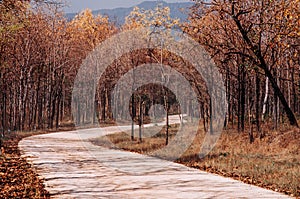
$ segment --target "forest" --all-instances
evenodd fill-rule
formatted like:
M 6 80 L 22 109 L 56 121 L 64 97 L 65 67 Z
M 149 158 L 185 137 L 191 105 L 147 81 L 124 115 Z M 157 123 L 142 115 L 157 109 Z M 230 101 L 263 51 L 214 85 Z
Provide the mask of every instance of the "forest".
M 300 86 L 299 39 L 300 31 L 299 10 L 300 4 L 298 0 L 263 1 L 259 0 L 248 1 L 244 0 L 239 1 L 225 0 L 202 1 L 196 0 L 189 11 L 189 20 L 185 22 L 170 18 L 168 8 L 158 7 L 152 11 L 135 8 L 127 18 L 124 25 L 118 26 L 104 16 L 93 16 L 91 10 L 84 10 L 71 20 L 66 19 L 62 10 L 63 4 L 51 1 L 1 0 L 0 5 L 0 111 L 0 130 L 3 136 L 13 131 L 31 131 L 43 129 L 58 129 L 60 125 L 67 121 L 73 121 L 71 108 L 72 104 L 72 91 L 75 79 L 80 66 L 87 56 L 91 52 L 101 43 L 112 36 L 124 31 L 145 27 L 160 27 L 166 29 L 171 29 L 175 27 L 195 40 L 209 53 L 222 75 L 226 90 L 227 107 L 224 128 L 234 128 L 239 132 L 243 132 L 250 127 L 249 134 L 250 143 L 254 141 L 256 135 L 262 138 L 268 129 L 275 129 L 287 125 L 298 127 L 297 119 L 300 113 Z M 180 68 L 182 73 L 188 72 L 188 62 L 164 50 L 152 49 L 127 54 L 115 61 L 99 84 L 95 97 L 96 114 L 91 123 L 101 122 L 105 123 L 114 119 L 111 108 L 111 91 L 119 77 L 133 67 L 146 63 L 165 63 Z M 206 123 L 210 116 L 210 104 L 209 99 L 200 99 L 201 117 Z M 205 89 L 201 77 L 192 81 L 196 88 Z M 149 92 L 154 96 L 159 94 L 152 93 L 158 89 L 144 88 L 144 92 Z M 164 102 L 150 100 L 152 104 L 161 103 L 166 107 L 170 107 Z M 132 114 L 138 116 L 142 113 L 136 107 Z M 192 116 L 194 107 L 186 108 L 188 114 Z M 132 99 L 132 107 L 138 106 L 138 100 Z M 169 96 L 166 91 L 159 91 Z M 118 69 L 116 74 L 115 65 Z
M 0 196 L 4 198 L 50 198 L 50 193 L 46 189 L 43 178 L 37 174 L 37 170 L 23 157 L 19 147 L 19 141 L 28 136 L 84 128 L 122 125 L 123 119 L 130 121 L 131 130 L 112 134 L 89 140 L 94 145 L 115 149 L 121 149 L 167 159 L 186 166 L 231 178 L 250 184 L 255 185 L 294 197 L 300 197 L 300 165 L 299 161 L 300 119 L 300 0 L 192 0 L 193 6 L 184 10 L 188 15 L 187 21 L 181 21 L 170 16 L 170 8 L 158 4 L 154 10 L 146 10 L 135 7 L 121 26 L 106 16 L 96 15 L 89 9 L 84 10 L 71 19 L 67 18 L 64 12 L 65 2 L 58 0 L 0 0 Z M 215 65 L 214 71 L 205 70 L 210 67 L 204 65 L 203 74 L 198 73 L 192 60 L 201 62 L 202 57 L 198 57 L 194 50 L 181 48 L 191 44 L 183 43 L 173 52 L 166 47 L 178 39 L 172 35 L 175 31 L 192 40 L 192 43 L 202 47 Z M 201 75 L 220 74 L 224 104 L 219 104 L 224 114 L 218 124 L 222 129 L 222 135 L 214 135 L 211 130 L 214 125 L 215 113 L 221 110 L 214 110 L 215 99 L 211 91 L 210 80 Z M 197 96 L 192 99 L 184 84 L 175 85 L 176 89 L 172 90 L 171 79 L 166 72 L 170 67 L 184 78 Z M 148 46 L 143 39 L 156 32 L 163 39 L 157 40 L 161 45 L 144 48 L 135 48 L 132 44 Z M 156 135 L 142 126 L 151 122 L 164 125 Z M 112 60 L 102 72 L 99 79 L 94 78 L 104 68 L 96 68 L 106 59 Z M 124 53 L 119 45 L 128 43 L 132 48 Z M 140 83 L 138 78 L 150 82 L 135 89 L 134 85 Z M 117 92 L 124 88 L 132 88 L 132 94 Z M 153 83 L 152 79 L 160 77 L 165 85 Z M 174 124 L 170 118 L 180 116 L 180 124 Z M 102 59 L 91 59 L 104 49 Z M 152 121 L 156 113 L 153 109 L 163 118 Z M 152 71 L 156 72 L 148 80 L 145 75 Z M 190 99 L 181 104 L 178 98 L 183 97 Z M 201 157 L 200 151 L 206 147 L 208 152 Z M 184 125 L 185 134 L 181 137 L 180 131 Z M 193 59 L 185 59 L 184 53 Z M 186 148 L 182 141 L 189 142 Z M 158 157 L 155 151 L 162 152 Z M 210 75 L 213 80 L 218 76 Z M 130 77 L 123 81 L 128 73 Z M 130 114 L 126 115 L 125 108 Z M 83 67 L 90 64 L 90 68 Z M 168 153 L 164 149 L 169 147 Z M 135 129 L 134 124 L 140 127 Z

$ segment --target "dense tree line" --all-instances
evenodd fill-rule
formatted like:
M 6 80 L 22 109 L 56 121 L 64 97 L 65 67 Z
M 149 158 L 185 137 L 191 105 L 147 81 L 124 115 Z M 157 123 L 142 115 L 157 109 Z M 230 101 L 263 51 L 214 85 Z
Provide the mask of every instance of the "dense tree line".
M 67 21 L 60 9 L 60 4 L 40 2 L 29 4 L 29 1 L 13 0 L 3 0 L 0 5 L 1 24 L 0 35 L 0 44 L 1 48 L 0 59 L 0 103 L 1 111 L 0 118 L 1 122 L 0 127 L 1 131 L 14 130 L 32 130 L 58 127 L 60 122 L 65 119 L 70 117 L 71 95 L 73 82 L 80 64 L 85 57 L 97 44 L 105 39 L 115 31 L 114 26 L 108 22 L 108 19 L 100 16 L 93 16 L 91 11 L 87 10 L 79 15 L 73 21 Z
M 300 91 L 299 38 L 299 1 L 295 0 L 283 1 L 242 1 L 223 1 L 216 0 L 208 2 L 204 1 L 196 1 L 192 11 L 189 24 L 186 25 L 185 30 L 204 46 L 210 53 L 224 75 L 224 79 L 226 83 L 228 105 L 228 121 L 233 123 L 237 121 L 239 130 L 244 131 L 246 121 L 256 124 L 257 130 L 263 136 L 261 129 L 261 123 L 268 122 L 273 122 L 275 129 L 281 123 L 289 121 L 291 125 L 298 126 L 295 115 L 299 115 L 300 111 L 299 96 Z M 253 140 L 253 136 L 250 132 L 250 139 Z
M 287 122 L 294 126 L 298 126 L 296 117 L 300 115 L 300 83 L 299 42 L 300 27 L 299 16 L 299 0 L 260 1 L 256 0 L 248 1 L 244 0 L 238 1 L 227 0 L 195 1 L 195 5 L 191 8 L 189 20 L 186 24 L 170 18 L 168 8 L 158 8 L 153 11 L 146 11 L 135 8 L 128 17 L 124 26 L 118 28 L 105 17 L 101 16 L 94 16 L 90 10 L 85 10 L 70 21 L 65 18 L 60 4 L 39 1 L 35 3 L 19 0 L 2 0 L 0 4 L 0 72 L 0 129 L 2 133 L 11 130 L 29 130 L 58 128 L 60 123 L 65 120 L 72 120 L 71 111 L 71 100 L 73 83 L 79 67 L 87 55 L 100 43 L 115 33 L 141 27 L 163 27 L 169 29 L 175 26 L 179 27 L 207 49 L 223 76 L 226 88 L 228 106 L 225 127 L 237 125 L 238 131 L 244 131 L 246 127 L 250 126 L 250 141 L 254 140 L 253 125 L 260 136 L 264 136 L 263 126 L 270 123 L 276 128 L 282 123 Z M 95 103 L 97 108 L 97 112 L 92 120 L 93 123 L 99 120 L 104 121 L 113 119 L 110 94 L 117 80 L 127 71 L 144 63 L 163 63 L 176 68 L 188 78 L 192 72 L 188 62 L 173 55 L 169 52 L 151 49 L 127 54 L 115 61 L 109 69 L 97 90 Z M 206 127 L 210 113 L 208 99 L 199 99 L 201 107 L 201 116 Z M 201 78 L 195 77 L 199 80 L 188 79 L 202 95 L 206 88 Z M 131 99 L 131 109 L 137 109 L 131 113 L 138 116 L 144 113 L 137 108 L 142 101 Z M 184 110 L 193 116 L 192 104 L 186 104 Z M 160 101 L 165 107 L 169 107 L 167 97 L 164 101 Z M 154 103 L 147 96 L 148 103 Z M 145 107 L 144 115 L 150 107 Z M 164 93 L 170 97 L 173 94 Z

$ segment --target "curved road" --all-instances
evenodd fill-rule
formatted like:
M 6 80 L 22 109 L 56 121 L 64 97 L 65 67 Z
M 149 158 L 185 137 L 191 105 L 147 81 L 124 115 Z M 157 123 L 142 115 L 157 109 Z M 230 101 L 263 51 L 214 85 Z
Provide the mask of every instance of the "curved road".
M 19 143 L 19 147 L 23 154 L 34 166 L 41 177 L 45 179 L 46 188 L 54 198 L 145 198 L 198 198 L 288 198 L 290 197 L 278 193 L 234 180 L 186 167 L 182 165 L 143 155 L 123 151 L 108 149 L 98 146 L 92 144 L 89 139 L 116 132 L 120 132 L 120 128 L 112 127 L 99 128 L 67 132 L 63 132 L 40 135 L 29 137 L 24 139 Z M 131 127 L 122 127 L 122 130 L 129 130 Z

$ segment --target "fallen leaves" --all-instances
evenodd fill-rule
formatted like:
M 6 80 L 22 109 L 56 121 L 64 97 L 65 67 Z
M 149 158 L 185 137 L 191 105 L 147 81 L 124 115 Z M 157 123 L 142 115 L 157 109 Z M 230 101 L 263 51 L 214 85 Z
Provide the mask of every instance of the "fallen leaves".
M 1 198 L 49 198 L 50 196 L 48 192 L 46 191 L 42 180 L 40 180 L 34 169 L 29 163 L 27 163 L 25 159 L 21 157 L 18 148 L 18 143 L 21 138 L 10 139 L 4 142 L 3 152 L 0 158 L 0 194 Z

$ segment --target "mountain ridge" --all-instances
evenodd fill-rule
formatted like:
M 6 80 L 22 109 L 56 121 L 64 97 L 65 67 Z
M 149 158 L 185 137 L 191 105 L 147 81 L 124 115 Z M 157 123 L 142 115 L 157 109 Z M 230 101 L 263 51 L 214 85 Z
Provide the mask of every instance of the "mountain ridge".
M 169 7 L 170 9 L 170 14 L 172 18 L 177 18 L 181 20 L 179 21 L 186 21 L 188 16 L 188 8 L 192 6 L 194 4 L 191 2 L 182 2 L 168 3 L 164 1 L 158 1 L 160 2 L 152 1 L 145 1 L 141 3 L 127 8 L 125 7 L 116 8 L 112 9 L 102 9 L 94 10 L 91 12 L 95 15 L 99 15 L 108 16 L 111 22 L 113 22 L 117 24 L 117 25 L 121 25 L 125 23 L 125 19 L 130 13 L 133 9 L 134 7 L 138 7 L 141 9 L 150 10 L 148 9 L 153 9 L 159 4 L 160 4 L 164 7 Z M 66 16 L 69 20 L 71 20 L 79 13 L 67 13 Z

